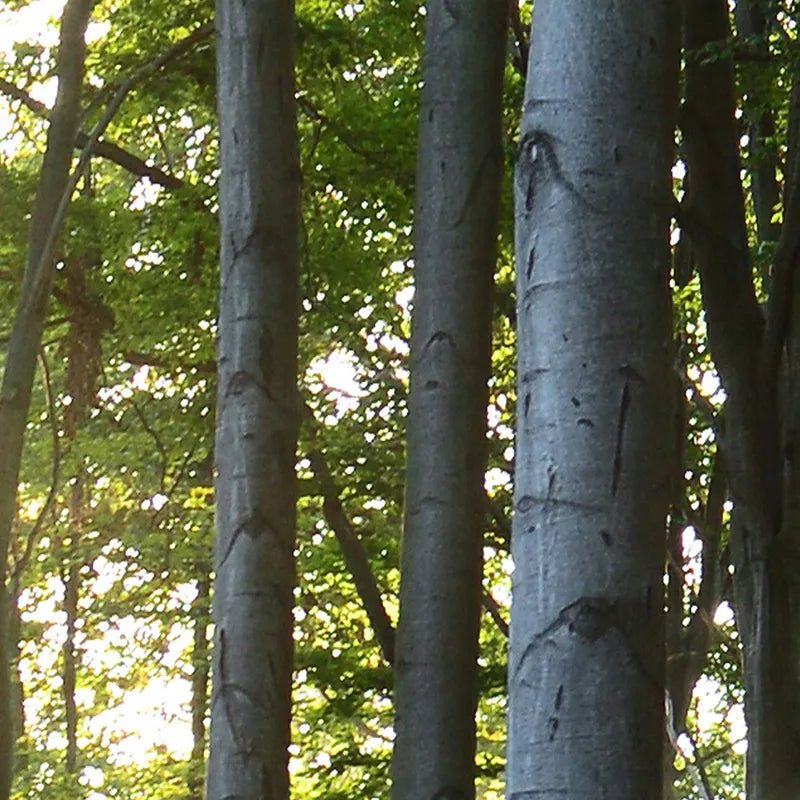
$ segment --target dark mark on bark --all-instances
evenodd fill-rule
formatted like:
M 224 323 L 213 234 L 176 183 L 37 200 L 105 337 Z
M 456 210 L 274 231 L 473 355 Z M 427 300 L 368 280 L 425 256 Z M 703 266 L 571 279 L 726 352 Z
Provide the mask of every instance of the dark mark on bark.
M 600 536 L 606 546 L 610 547 L 612 543 L 612 537 L 610 533 L 606 530 L 600 530 L 599 533 Z
M 585 426 L 590 428 L 594 428 L 594 424 L 590 419 L 586 418 L 579 418 L 577 422 L 578 422 L 578 426 L 579 425 Z
M 571 634 L 575 634 L 584 640 L 591 643 L 599 639 L 611 629 L 621 629 L 617 617 L 615 602 L 601 597 L 582 597 L 562 608 L 557 617 L 541 631 L 532 637 L 513 671 L 511 681 L 517 679 L 527 659 L 539 645 L 552 639 L 555 634 L 565 629 Z
M 622 454 L 624 442 L 624 435 L 628 412 L 630 404 L 630 386 L 627 379 L 623 386 L 622 392 L 620 400 L 615 449 L 612 467 L 611 494 L 616 495 L 622 468 Z
M 547 493 L 544 506 L 546 510 L 553 499 L 555 486 L 556 474 L 556 468 L 552 465 L 547 467 L 548 483 Z
M 634 367 L 627 363 L 623 363 L 618 369 L 618 373 L 628 381 L 634 380 L 641 383 L 645 383 L 645 379 Z
M 445 342 L 449 343 L 452 348 L 455 349 L 455 344 L 451 335 L 445 331 L 439 330 L 432 334 L 424 346 L 423 351 L 425 352 L 435 344 Z

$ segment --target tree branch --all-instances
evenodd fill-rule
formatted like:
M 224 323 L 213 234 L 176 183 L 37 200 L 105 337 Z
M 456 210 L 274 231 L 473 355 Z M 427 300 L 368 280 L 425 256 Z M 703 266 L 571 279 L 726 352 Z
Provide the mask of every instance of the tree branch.
M 509 638 L 509 625 L 502 613 L 498 602 L 488 590 L 483 592 L 483 604 L 485 608 L 501 633 L 505 638 Z
M 394 663 L 395 647 L 395 631 L 384 605 L 383 600 L 370 566 L 367 554 L 358 536 L 352 527 L 341 502 L 340 491 L 333 478 L 325 458 L 318 449 L 313 449 L 307 455 L 318 482 L 323 500 L 323 513 L 327 522 L 337 539 L 346 565 L 351 575 L 385 659 L 390 665 Z
M 157 166 L 148 164 L 143 160 L 116 144 L 106 141 L 98 141 L 94 147 L 93 155 L 109 160 L 139 178 L 146 177 L 153 183 L 168 189 L 175 189 L 180 188 L 185 184 L 181 179 L 167 173 Z M 35 99 L 27 92 L 4 78 L 0 77 L 0 92 L 13 99 L 17 100 L 39 116 L 49 118 L 50 110 L 45 104 Z M 89 134 L 78 130 L 75 141 L 75 148 L 80 150 L 85 147 L 89 140 Z

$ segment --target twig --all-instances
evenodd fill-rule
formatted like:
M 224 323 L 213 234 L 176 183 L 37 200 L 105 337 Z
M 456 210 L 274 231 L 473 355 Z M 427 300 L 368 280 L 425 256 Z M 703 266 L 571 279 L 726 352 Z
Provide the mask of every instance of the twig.
M 130 403 L 141 423 L 144 429 L 152 438 L 160 455 L 161 459 L 160 493 L 164 493 L 165 486 L 168 467 L 168 458 L 167 449 L 157 432 L 150 424 L 139 405 L 132 397 Z

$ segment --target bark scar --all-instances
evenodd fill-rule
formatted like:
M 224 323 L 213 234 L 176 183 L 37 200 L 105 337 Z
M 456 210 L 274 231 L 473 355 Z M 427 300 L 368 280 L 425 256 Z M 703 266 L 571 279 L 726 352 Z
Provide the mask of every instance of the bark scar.
M 620 400 L 615 449 L 612 468 L 611 494 L 616 495 L 618 488 L 619 480 L 622 468 L 622 453 L 624 441 L 624 435 L 630 403 L 630 382 L 626 379 L 622 391 Z

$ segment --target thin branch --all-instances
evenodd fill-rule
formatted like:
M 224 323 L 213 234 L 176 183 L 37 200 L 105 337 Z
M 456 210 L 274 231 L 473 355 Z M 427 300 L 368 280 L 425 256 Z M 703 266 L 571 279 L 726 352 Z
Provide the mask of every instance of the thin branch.
M 800 77 L 796 76 L 792 82 L 789 121 L 789 140 L 785 168 L 787 176 L 785 180 L 784 217 L 774 259 L 768 306 L 768 312 L 762 352 L 762 378 L 772 385 L 776 382 L 789 325 L 794 292 L 794 283 L 800 257 L 800 158 L 798 133 L 800 128 Z
M 194 369 L 201 374 L 216 374 L 216 362 L 212 360 L 196 362 L 192 362 L 186 365 L 176 364 L 168 359 L 158 355 L 136 351 L 127 351 L 122 354 L 123 359 L 128 363 L 134 366 L 150 366 L 170 372 L 188 372 Z
M 153 440 L 159 453 L 161 460 L 160 493 L 164 493 L 168 467 L 168 456 L 167 449 L 157 432 L 150 424 L 140 406 L 132 397 L 129 401 L 131 406 L 134 410 L 144 429 L 150 436 Z
M 510 19 L 511 31 L 514 37 L 518 52 L 518 63 L 515 64 L 520 74 L 524 78 L 527 74 L 529 55 L 529 45 L 528 38 L 520 17 L 519 0 L 510 0 Z
M 484 591 L 483 596 L 483 603 L 484 607 L 495 623 L 497 627 L 505 638 L 509 638 L 509 625 L 502 613 L 499 604 L 489 591 Z
M 98 141 L 94 147 L 92 155 L 106 159 L 116 164 L 139 178 L 146 177 L 153 183 L 168 189 L 179 189 L 185 184 L 181 179 L 166 172 L 157 166 L 148 164 L 143 160 L 118 145 L 108 141 Z M 43 103 L 35 99 L 26 91 L 4 78 L 0 77 L 0 92 L 11 98 L 19 101 L 37 115 L 47 118 L 50 114 L 50 109 Z M 85 147 L 89 140 L 89 134 L 79 130 L 76 135 L 75 146 L 79 150 Z
M 395 631 L 384 605 L 382 597 L 370 565 L 367 553 L 345 512 L 341 500 L 340 491 L 333 478 L 325 458 L 317 448 L 307 454 L 320 487 L 323 500 L 323 513 L 327 522 L 337 539 L 347 567 L 351 575 L 385 659 L 390 664 L 394 664 L 395 648 Z
M 668 739 L 674 751 L 685 760 L 689 774 L 699 793 L 702 800 L 714 800 L 704 769 L 695 756 L 689 758 L 680 747 L 674 724 L 672 702 L 669 692 L 666 692 L 666 705 L 665 726 Z
M 328 116 L 318 109 L 306 98 L 299 95 L 296 100 L 298 108 L 303 115 L 322 126 L 328 128 L 338 140 L 354 153 L 361 156 L 372 163 L 383 164 L 387 163 L 386 155 L 380 151 L 366 149 L 359 144 L 356 137 L 331 120 Z

